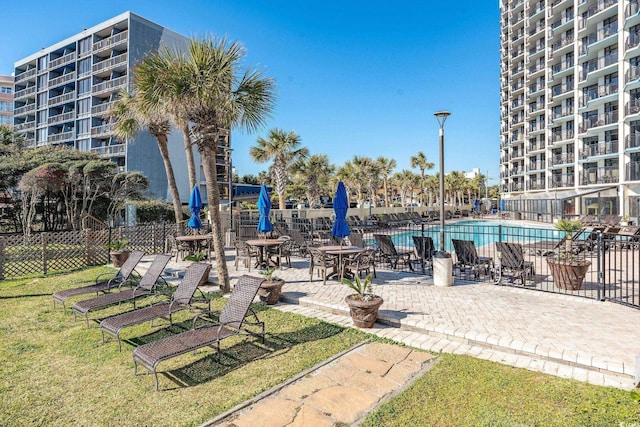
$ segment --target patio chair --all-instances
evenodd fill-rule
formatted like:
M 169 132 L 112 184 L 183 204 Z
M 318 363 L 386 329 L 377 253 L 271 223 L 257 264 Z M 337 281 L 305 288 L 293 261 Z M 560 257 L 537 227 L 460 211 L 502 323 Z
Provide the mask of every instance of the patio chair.
M 126 302 L 132 302 L 135 310 L 136 299 L 145 296 L 147 296 L 157 291 L 158 282 L 161 281 L 161 285 L 168 286 L 166 281 L 160 276 L 172 256 L 169 254 L 161 254 L 156 256 L 149 268 L 142 277 L 137 286 L 131 289 L 122 290 L 119 292 L 106 294 L 93 298 L 76 302 L 72 307 L 75 322 L 77 315 L 84 315 L 87 328 L 89 328 L 89 320 L 88 316 L 90 311 L 101 309 L 109 306 Z
M 369 275 L 373 270 L 373 277 L 376 277 L 374 249 L 367 249 L 352 257 L 345 259 L 345 275 L 350 272 L 362 278 L 362 271 Z
M 417 236 L 412 236 L 417 259 L 414 261 L 422 265 L 423 261 L 425 265 L 433 265 L 433 255 L 436 253 L 434 243 L 432 237 L 428 236 Z
M 174 235 L 170 234 L 166 237 L 165 251 L 175 257 L 176 261 L 185 257 L 191 250 L 191 245 L 187 242 L 177 241 Z
M 457 259 L 457 265 L 460 270 L 463 271 L 468 268 L 473 272 L 475 280 L 479 278 L 480 271 L 484 271 L 485 275 L 490 273 L 493 277 L 493 272 L 494 262 L 492 257 L 479 257 L 474 242 L 471 240 L 452 239 L 453 244 Z
M 253 258 L 257 264 L 259 257 L 259 248 L 248 245 L 245 241 L 238 240 L 234 242 L 235 252 L 235 258 L 234 263 L 235 269 L 237 272 L 239 262 L 242 261 L 245 267 L 250 272 L 252 261 Z
M 500 260 L 499 271 L 501 276 L 507 271 L 513 273 L 509 281 L 514 281 L 515 278 L 519 278 L 523 287 L 525 284 L 527 279 L 533 279 L 535 275 L 535 268 L 533 262 L 529 261 L 525 261 L 523 253 L 523 246 L 517 243 L 505 242 L 495 242 L 496 251 Z
M 206 347 L 212 347 L 216 350 L 218 362 L 220 355 L 220 342 L 225 339 L 242 333 L 261 337 L 263 344 L 265 334 L 264 323 L 259 320 L 256 313 L 251 309 L 251 305 L 263 280 L 259 278 L 245 275 L 239 279 L 218 318 L 217 322 L 200 327 L 196 327 L 196 322 L 199 317 L 195 317 L 193 329 L 156 341 L 144 344 L 138 347 L 133 351 L 134 375 L 137 375 L 137 368 L 139 364 L 154 374 L 156 392 L 158 389 L 157 367 L 163 361 Z M 261 332 L 257 333 L 247 329 L 245 325 L 261 327 Z M 248 321 L 247 317 L 250 312 L 254 321 Z
M 106 276 L 113 273 L 104 273 L 96 277 L 94 284 L 90 285 L 56 292 L 52 295 L 54 308 L 58 302 L 62 305 L 64 311 L 66 311 L 65 302 L 69 297 L 91 293 L 95 292 L 97 297 L 101 291 L 105 293 L 122 284 L 127 283 L 134 276 L 140 277 L 135 268 L 144 255 L 143 251 L 132 251 L 126 261 L 115 275 L 107 280 Z
M 104 344 L 105 333 L 112 336 L 118 340 L 119 351 L 121 348 L 121 342 L 119 334 L 122 329 L 149 321 L 153 324 L 153 320 L 158 319 L 163 319 L 168 320 L 169 324 L 172 325 L 172 317 L 174 313 L 187 309 L 192 310 L 195 308 L 192 304 L 194 296 L 200 284 L 205 281 L 211 268 L 211 264 L 198 262 L 190 265 L 187 269 L 184 277 L 171 297 L 170 301 L 157 303 L 138 309 L 103 319 L 100 324 L 102 336 L 102 343 Z
M 285 261 L 290 269 L 291 267 L 291 255 L 293 243 L 290 238 L 284 239 L 279 237 L 279 240 L 283 240 L 282 244 L 278 246 L 273 248 L 273 250 L 268 253 L 270 258 L 274 258 L 277 266 L 281 267 Z
M 397 249 L 390 236 L 385 234 L 373 234 L 374 238 L 379 246 L 379 256 L 384 260 L 390 264 L 391 268 L 395 269 L 399 261 L 402 260 L 404 264 L 408 266 L 410 270 L 413 270 L 413 266 L 411 261 L 413 250 L 405 249 Z
M 320 273 L 322 271 L 323 285 L 326 285 L 327 276 L 331 273 L 337 271 L 338 266 L 336 257 L 325 253 L 317 248 L 307 248 L 309 255 L 310 253 L 309 276 L 310 274 L 309 282 L 312 282 L 314 270 L 320 278 Z

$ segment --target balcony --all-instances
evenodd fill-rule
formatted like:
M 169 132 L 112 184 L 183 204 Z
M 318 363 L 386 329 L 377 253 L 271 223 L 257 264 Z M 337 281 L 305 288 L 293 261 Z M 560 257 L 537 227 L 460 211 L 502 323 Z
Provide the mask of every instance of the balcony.
M 574 178 L 573 174 L 563 174 L 559 175 L 554 175 L 549 178 L 549 188 L 560 188 L 573 187 L 575 182 L 575 178 Z
M 554 75 L 567 70 L 574 67 L 574 60 L 563 60 L 559 63 L 555 64 L 551 66 L 552 74 Z
M 35 94 L 36 90 L 36 86 L 32 86 L 15 92 L 14 94 L 14 98 L 17 99 L 26 97 L 30 95 Z
M 560 165 L 573 164 L 574 162 L 574 153 L 562 153 L 558 154 L 555 154 L 551 156 L 548 160 L 548 166 L 551 167 Z
M 52 88 L 63 84 L 76 79 L 76 74 L 77 73 L 73 72 L 55 78 L 50 80 L 49 79 L 48 87 Z
M 91 128 L 91 136 L 97 138 L 106 137 L 111 136 L 113 129 L 113 124 L 104 124 L 99 126 Z
M 574 107 L 572 106 L 566 106 L 566 107 L 559 109 L 556 108 L 552 109 L 551 118 L 553 120 L 560 119 L 560 118 L 573 115 L 574 111 Z
M 625 149 L 638 148 L 640 147 L 640 132 L 633 132 L 625 137 Z
M 24 106 L 20 107 L 14 109 L 14 115 L 16 116 L 25 114 L 30 113 L 35 111 L 36 107 L 35 103 L 31 103 Z
M 48 122 L 49 126 L 50 125 L 67 122 L 72 121 L 75 119 L 75 111 L 65 113 L 49 117 Z
M 626 172 L 625 177 L 627 181 L 640 181 L 640 161 L 630 161 L 626 166 Z
M 94 115 L 102 115 L 107 112 L 109 108 L 113 106 L 114 102 L 109 102 L 101 104 L 93 106 L 92 106 L 91 110 L 91 114 Z
M 104 50 L 122 42 L 125 42 L 128 36 L 128 30 L 119 33 L 99 41 L 93 44 L 93 49 L 94 53 Z
M 637 99 L 633 99 L 629 101 L 625 104 L 625 115 L 639 114 L 640 110 L 640 98 Z
M 65 132 L 56 134 L 50 134 L 46 140 L 50 143 L 59 143 L 66 142 L 70 141 L 74 139 L 74 131 L 69 131 Z
M 574 138 L 574 131 L 572 130 L 568 130 L 568 131 L 556 133 L 555 131 L 549 138 L 548 141 L 551 144 L 561 141 L 570 140 Z
M 107 59 L 93 65 L 92 68 L 92 72 L 95 73 L 108 69 L 127 62 L 127 58 L 128 54 L 124 53 L 109 59 Z
M 61 104 L 70 102 L 75 100 L 76 93 L 77 92 L 73 91 L 49 99 L 48 101 L 48 105 L 49 107 Z
M 625 72 L 625 84 L 629 83 L 629 82 L 637 80 L 640 76 L 640 66 L 637 65 L 633 66 Z
M 15 83 L 18 83 L 33 77 L 36 75 L 36 68 L 32 68 L 32 69 L 27 70 L 19 74 L 15 77 Z
M 583 123 L 580 127 L 580 132 L 583 133 L 593 128 L 611 124 L 616 124 L 618 120 L 618 111 L 609 112 L 595 116 L 590 116 L 584 119 L 583 118 Z
M 93 95 L 96 95 L 102 93 L 111 91 L 115 91 L 121 88 L 126 84 L 127 80 L 127 75 L 120 77 L 97 84 L 92 87 Z
M 524 191 L 524 183 L 520 182 L 515 182 L 517 183 L 511 183 L 510 187 L 512 192 Z
M 552 52 L 554 52 L 563 47 L 573 44 L 574 40 L 574 38 L 573 37 L 569 37 L 563 36 L 561 39 L 551 44 L 551 48 Z
M 606 155 L 611 154 L 618 154 L 618 141 L 616 140 L 614 141 L 604 142 L 600 142 L 596 144 L 592 144 L 584 147 L 580 152 L 580 159 L 585 159 L 589 157 Z
M 16 132 L 31 128 L 35 128 L 35 121 L 30 121 L 26 122 L 14 125 L 14 129 Z
M 625 43 L 625 47 L 627 50 L 633 48 L 637 47 L 640 43 L 640 33 L 630 33 Z
M 530 18 L 539 13 L 543 11 L 544 11 L 544 5 L 540 5 L 539 3 L 534 6 L 530 7 L 528 10 L 528 17 Z
M 601 85 L 596 88 L 586 90 L 584 95 L 581 97 L 580 106 L 585 107 L 592 101 L 604 97 L 618 93 L 618 84 L 610 84 L 608 85 Z
M 555 21 L 551 24 L 551 28 L 555 30 L 556 29 L 567 23 L 571 22 L 574 18 L 574 14 L 572 13 L 568 13 L 563 12 L 561 15 L 561 18 Z
M 551 98 L 563 95 L 570 92 L 574 90 L 574 84 L 572 83 L 565 83 L 565 84 L 553 86 L 551 89 Z
M 529 152 L 533 151 L 544 150 L 546 147 L 544 141 L 540 141 L 536 143 L 530 143 L 527 148 L 528 153 Z
M 611 54 L 599 58 L 595 58 L 584 63 L 582 69 L 580 73 L 580 81 L 585 81 L 590 73 L 606 67 L 612 65 L 616 64 L 618 60 L 617 54 L 613 55 Z
M 539 21 L 537 24 L 531 27 L 529 31 L 529 35 L 532 36 L 541 31 L 545 29 L 545 25 L 544 23 L 540 24 Z
M 126 144 L 119 144 L 117 145 L 112 145 L 108 146 L 91 148 L 91 152 L 92 152 L 104 157 L 109 157 L 124 156 L 126 153 Z
M 529 190 L 541 190 L 545 189 L 544 184 L 544 182 L 539 180 L 534 180 L 536 181 L 529 181 L 527 186 Z
M 76 56 L 76 52 L 72 52 L 49 62 L 49 69 L 53 69 L 57 67 L 61 66 L 76 60 L 77 54 Z
M 639 9 L 639 5 L 638 1 L 631 1 L 625 8 L 625 19 L 627 19 L 638 13 Z
M 545 170 L 546 168 L 544 160 L 539 160 L 535 161 L 530 161 L 528 167 L 527 171 L 534 171 Z
M 591 17 L 603 11 L 613 5 L 617 4 L 619 0 L 600 0 L 596 2 L 596 4 L 592 6 L 586 11 L 585 18 L 589 19 Z

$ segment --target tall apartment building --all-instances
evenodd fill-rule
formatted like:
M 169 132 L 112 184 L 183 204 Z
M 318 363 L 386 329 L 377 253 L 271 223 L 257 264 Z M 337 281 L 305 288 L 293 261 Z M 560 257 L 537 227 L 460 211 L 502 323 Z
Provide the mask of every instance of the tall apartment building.
M 500 44 L 501 60 L 501 190 L 510 208 L 524 212 L 538 212 L 556 217 L 569 214 L 610 213 L 637 217 L 640 203 L 640 12 L 638 0 L 502 0 L 500 4 L 501 20 Z
M 107 112 L 116 100 L 121 89 L 131 90 L 132 68 L 147 55 L 165 46 L 174 49 L 186 48 L 189 39 L 130 12 L 126 12 L 39 51 L 15 63 L 15 129 L 24 135 L 27 147 L 37 147 L 47 145 L 62 145 L 84 151 L 92 151 L 116 163 L 124 171 L 140 171 L 150 179 L 150 192 L 157 198 L 171 200 L 164 167 L 155 139 L 145 130 L 132 139 L 124 141 L 115 137 Z M 181 133 L 176 130 L 169 135 L 169 150 L 182 202 L 188 203 L 190 191 L 186 169 L 186 158 Z M 222 149 L 216 163 L 228 167 L 228 157 Z M 219 167 L 222 182 L 226 184 L 226 167 Z M 225 198 L 227 185 L 221 185 L 221 197 Z M 204 179 L 200 167 L 199 180 L 204 187 Z M 197 163 L 200 158 L 195 151 Z
M 0 125 L 6 125 L 10 126 L 13 125 L 13 104 L 14 80 L 12 76 L 0 76 Z

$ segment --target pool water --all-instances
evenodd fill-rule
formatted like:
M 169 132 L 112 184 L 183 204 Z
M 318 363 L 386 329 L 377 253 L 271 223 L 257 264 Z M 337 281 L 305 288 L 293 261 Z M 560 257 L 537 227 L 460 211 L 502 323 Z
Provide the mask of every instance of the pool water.
M 477 248 L 498 241 L 505 241 L 518 242 L 524 244 L 543 240 L 556 241 L 564 237 L 565 233 L 552 227 L 538 226 L 517 223 L 481 221 L 462 221 L 445 225 L 445 250 L 452 251 L 451 239 L 472 240 Z M 414 247 L 412 235 L 422 235 L 421 230 L 416 230 L 392 235 L 392 240 L 396 246 Z M 424 236 L 431 236 L 437 249 L 439 247 L 440 233 L 440 225 L 435 225 L 424 229 Z

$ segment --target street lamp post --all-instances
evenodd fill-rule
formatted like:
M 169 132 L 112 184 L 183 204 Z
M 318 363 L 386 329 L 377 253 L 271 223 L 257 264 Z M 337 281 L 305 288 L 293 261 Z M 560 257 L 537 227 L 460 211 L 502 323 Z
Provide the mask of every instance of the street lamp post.
M 445 219 L 444 196 L 444 125 L 447 118 L 451 113 L 447 111 L 439 111 L 434 114 L 438 121 L 439 125 L 439 154 L 440 158 L 439 183 L 440 211 L 440 249 L 443 253 L 445 250 Z
M 434 114 L 438 121 L 439 125 L 439 152 L 440 156 L 439 185 L 440 211 L 440 250 L 433 256 L 433 275 L 434 285 L 439 286 L 453 286 L 453 264 L 451 255 L 445 251 L 445 219 L 444 196 L 444 125 L 447 118 L 451 113 L 447 111 L 439 111 Z

